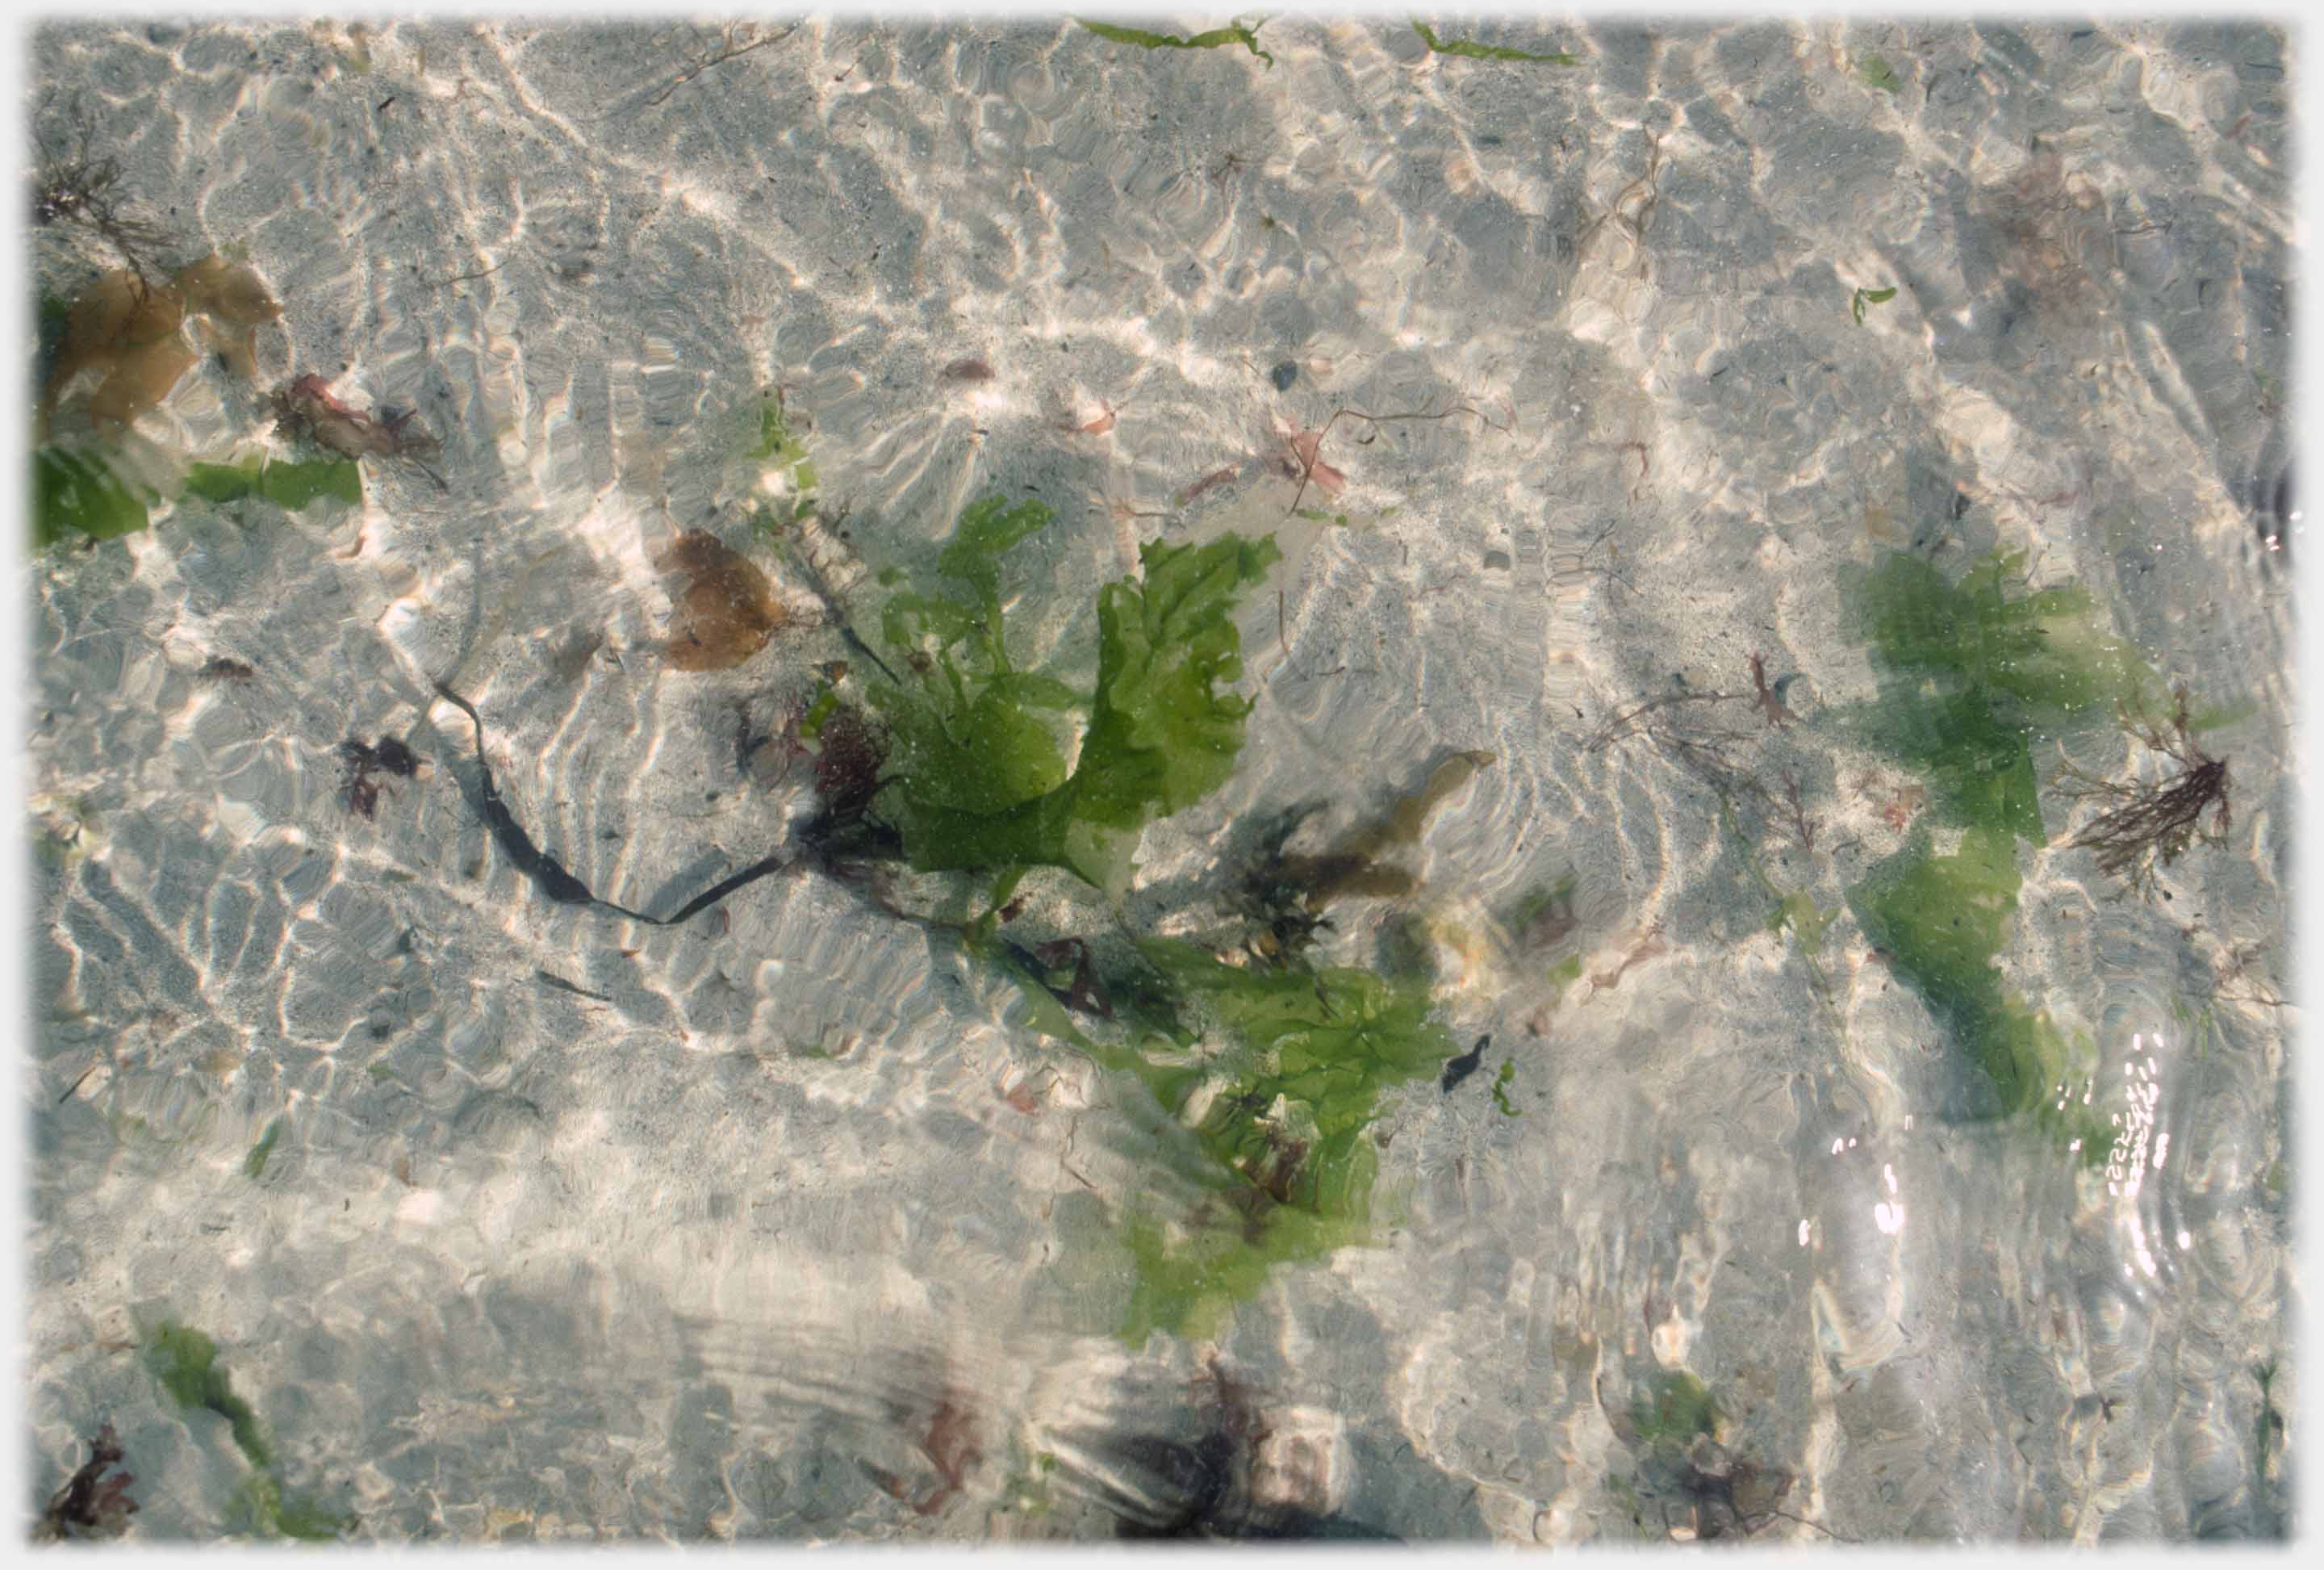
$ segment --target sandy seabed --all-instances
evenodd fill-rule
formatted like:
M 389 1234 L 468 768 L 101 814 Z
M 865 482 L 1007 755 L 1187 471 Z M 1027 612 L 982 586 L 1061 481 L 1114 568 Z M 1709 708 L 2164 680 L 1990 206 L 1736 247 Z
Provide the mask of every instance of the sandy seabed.
M 1748 1528 L 1766 1540 L 2181 1540 L 2283 1530 L 2290 1402 L 2284 969 L 2290 622 L 2275 516 L 2289 461 L 2290 60 L 2281 33 L 2255 24 L 1443 23 L 1436 38 L 1576 56 L 1572 65 L 1433 51 L 1404 21 L 1283 18 L 1246 48 L 1141 51 L 1068 23 L 115 23 L 43 29 L 30 55 L 37 134 L 64 147 L 80 116 L 172 254 L 245 258 L 282 304 L 252 383 L 206 360 L 136 429 L 143 464 L 281 448 L 260 394 L 311 372 L 355 406 L 416 409 L 443 477 L 373 457 L 353 510 L 178 501 L 141 534 L 33 562 L 35 902 L 29 1393 L 41 1498 L 115 1425 L 147 1538 L 206 1539 L 255 1523 L 254 1479 L 381 1540 L 1108 1537 L 1117 1519 L 1548 1544 Z M 661 550 L 684 528 L 746 546 L 758 398 L 778 386 L 849 556 L 923 563 L 968 501 L 997 489 L 1051 504 L 1012 623 L 1085 678 L 1091 598 L 1150 541 L 1274 531 L 1286 557 L 1242 614 L 1249 740 L 1227 785 L 1148 833 L 1124 920 L 1151 927 L 1225 875 L 1250 821 L 1308 800 L 1323 842 L 1376 818 L 1453 752 L 1491 753 L 1403 854 L 1417 889 L 1336 907 L 1325 958 L 1425 949 L 1441 1019 L 1512 1072 L 1384 1098 L 1374 1245 L 1274 1270 L 1213 1335 L 1116 1338 L 1136 1274 L 1123 1218 L 1159 1190 L 1141 1094 L 1033 1029 L 1015 986 L 828 878 L 770 877 L 669 928 L 545 900 L 478 819 L 472 730 L 432 682 L 475 699 L 498 786 L 531 832 L 604 899 L 660 911 L 777 847 L 809 808 L 808 771 L 757 750 L 847 650 L 797 582 L 774 574 L 795 623 L 733 670 L 674 670 Z M 2074 583 L 2157 672 L 2228 708 L 2236 813 L 2142 901 L 2066 845 L 2072 806 L 2048 795 L 2001 963 L 2010 989 L 2094 1047 L 2093 1105 L 2142 1141 L 2110 1178 L 2018 1122 L 1969 1120 L 1946 1024 L 1872 952 L 1847 892 L 1917 836 L 1959 839 L 1843 722 L 1880 689 L 1838 586 L 1898 550 L 1959 572 L 1995 547 L 2024 550 L 2037 584 Z M 1789 1475 L 1779 1514 L 1706 1505 L 1637 1435 L 1631 1394 L 1683 1369 L 1714 1395 L 1728 1460 Z M 1652 696 L 1753 691 L 1759 672 L 1780 697 L 1720 709 L 1721 746 L 1780 789 L 1738 817 L 1683 753 L 1606 724 Z M 140 1343 L 165 1320 L 199 1328 L 272 1439 L 269 1466 L 157 1383 Z M 351 812 L 339 747 L 392 734 L 427 765 Z M 111 263 L 84 231 L 36 236 L 36 285 L 69 299 Z M 1046 937 L 1109 919 L 1061 880 L 1029 883 L 1025 930 Z M 1768 924 L 1776 889 L 1832 914 L 1817 954 Z M 1563 884 L 1571 911 L 1545 952 L 1512 913 Z M 2104 726 L 2080 760 L 2122 766 Z

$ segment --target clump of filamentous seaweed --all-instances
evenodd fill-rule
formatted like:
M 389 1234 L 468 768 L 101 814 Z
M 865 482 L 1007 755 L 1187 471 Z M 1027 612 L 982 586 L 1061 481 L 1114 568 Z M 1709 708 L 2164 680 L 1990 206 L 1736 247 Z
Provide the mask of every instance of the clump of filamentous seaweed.
M 34 174 L 31 211 L 36 230 L 78 230 L 94 236 L 120 257 L 140 279 L 152 278 L 152 257 L 168 245 L 167 234 L 155 223 L 138 215 L 123 188 L 123 171 L 117 159 L 93 152 L 96 126 L 84 99 L 74 99 L 61 139 L 43 139 L 41 161 Z
M 2227 760 L 2211 756 L 2193 736 L 2186 691 L 2183 685 L 2174 692 L 2172 706 L 2160 720 L 2140 707 L 2126 713 L 2123 723 L 2127 734 L 2166 767 L 2158 778 L 2109 780 L 2068 762 L 2058 774 L 2062 791 L 2079 803 L 2096 805 L 2099 811 L 2069 842 L 2074 848 L 2093 850 L 2101 870 L 2124 879 L 2136 892 L 2153 894 L 2159 869 L 2167 868 L 2199 838 L 2214 845 L 2222 842 L 2230 821 L 2229 771 Z

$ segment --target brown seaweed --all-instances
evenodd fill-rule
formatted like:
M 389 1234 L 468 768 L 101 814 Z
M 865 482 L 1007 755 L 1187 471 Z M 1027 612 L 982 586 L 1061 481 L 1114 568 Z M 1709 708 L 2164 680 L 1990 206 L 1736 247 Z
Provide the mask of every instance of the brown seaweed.
M 1288 853 L 1285 845 L 1321 804 L 1300 807 L 1283 815 L 1261 836 L 1259 848 L 1231 899 L 1231 906 L 1254 929 L 1245 947 L 1254 958 L 1275 965 L 1296 963 L 1329 922 L 1322 914 L 1333 901 L 1349 897 L 1397 898 L 1416 891 L 1420 882 L 1411 871 L 1381 859 L 1390 851 L 1416 845 L 1430 814 L 1482 768 L 1497 760 L 1491 752 L 1472 751 L 1455 753 L 1434 768 L 1420 789 L 1397 799 L 1384 817 L 1360 829 L 1321 854 Z
M 420 461 L 439 452 L 440 445 L 429 432 L 412 424 L 415 411 L 382 409 L 375 414 L 363 411 L 337 398 L 323 377 L 309 372 L 272 395 L 280 433 L 306 441 L 346 458 L 372 457 L 414 459 L 441 489 L 449 489 L 442 476 Z
M 121 189 L 122 171 L 118 160 L 92 154 L 95 123 L 84 101 L 76 100 L 72 113 L 76 141 L 70 152 L 46 152 L 34 176 L 32 217 L 36 226 L 44 229 L 58 224 L 77 226 L 93 233 L 119 254 L 140 280 L 151 281 L 148 257 L 169 245 L 161 227 L 128 211 Z
M 153 283 L 134 269 L 117 269 L 103 275 L 69 309 L 65 331 L 38 411 L 38 429 L 43 438 L 65 392 L 83 373 L 101 373 L 100 382 L 87 408 L 90 421 L 101 433 L 118 432 L 164 401 L 199 357 L 182 328 L 193 318 L 231 371 L 248 379 L 254 376 L 256 326 L 280 319 L 281 308 L 251 269 L 213 254 L 182 269 L 170 283 Z
M 678 597 L 678 614 L 667 651 L 671 666 L 679 670 L 699 672 L 733 669 L 758 653 L 788 619 L 764 571 L 706 531 L 693 531 L 680 535 L 656 560 L 663 571 L 683 575 L 687 581 Z
M 2227 760 L 2211 757 L 2194 739 L 2190 727 L 2187 692 L 2183 687 L 2177 690 L 2172 710 L 2159 722 L 2140 712 L 2125 716 L 2125 729 L 2152 753 L 2176 765 L 2176 772 L 2158 780 L 2117 781 L 2098 777 L 2068 764 L 2060 771 L 2066 793 L 2079 801 L 2098 802 L 2106 808 L 2069 842 L 2072 848 L 2095 850 L 2100 870 L 2126 881 L 2135 892 L 2152 894 L 2159 870 L 2170 866 L 2195 840 L 2221 844 L 2230 822 L 2229 772 Z M 2201 821 L 2207 812 L 2213 816 L 2208 830 Z
M 108 1478 L 104 1474 L 125 1457 L 112 1425 L 108 1420 L 88 1442 L 91 1456 L 52 1497 L 34 1529 L 34 1541 L 118 1538 L 127 1528 L 127 1517 L 140 1508 L 127 1492 L 135 1477 L 124 1472 Z

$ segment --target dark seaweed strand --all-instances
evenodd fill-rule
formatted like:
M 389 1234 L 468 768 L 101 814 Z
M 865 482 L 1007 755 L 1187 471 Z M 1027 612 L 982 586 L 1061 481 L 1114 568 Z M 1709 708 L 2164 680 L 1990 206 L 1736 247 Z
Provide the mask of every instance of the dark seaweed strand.
M 1446 1060 L 1440 1083 L 1442 1093 L 1448 1094 L 1481 1067 L 1482 1056 L 1491 1039 L 1489 1035 L 1480 1036 L 1469 1052 Z
M 474 706 L 439 681 L 434 684 L 438 693 L 470 716 L 475 732 L 477 759 L 481 781 L 480 815 L 509 859 L 531 879 L 553 900 L 564 903 L 598 903 L 595 896 L 562 864 L 539 848 L 516 821 L 499 792 L 485 758 L 481 718 Z
M 625 917 L 654 925 L 673 926 L 680 924 L 739 889 L 790 864 L 779 851 L 723 880 L 692 900 L 669 918 L 656 918 L 595 896 L 554 857 L 538 848 L 516 820 L 497 790 L 484 753 L 484 737 L 480 715 L 471 704 L 439 681 L 434 684 L 439 694 L 466 713 L 475 729 L 477 758 L 482 786 L 479 813 L 509 859 L 537 883 L 553 900 L 562 903 L 595 905 Z

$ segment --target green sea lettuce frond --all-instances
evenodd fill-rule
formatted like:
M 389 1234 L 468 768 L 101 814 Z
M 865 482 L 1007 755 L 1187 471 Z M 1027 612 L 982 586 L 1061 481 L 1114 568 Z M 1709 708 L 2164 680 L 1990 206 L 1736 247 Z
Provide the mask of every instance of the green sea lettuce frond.
M 1992 1115 L 2030 1114 L 2082 1138 L 2085 1156 L 2104 1150 L 2093 1118 L 2078 1095 L 2092 1067 L 2090 1050 L 2006 990 L 1995 963 L 2015 928 L 2020 879 L 2012 836 L 1997 830 L 1971 828 L 1951 855 L 1931 854 L 1925 843 L 1899 854 L 1849 893 L 1850 905 L 1868 937 L 1957 1040 L 1988 1094 L 1980 1099 Z
M 896 594 L 883 611 L 883 635 L 918 679 L 872 693 L 894 735 L 895 781 L 882 802 L 895 817 L 912 864 L 921 871 L 1036 865 L 1062 867 L 1117 898 L 1126 888 L 1134 838 L 1148 822 L 1190 806 L 1226 780 L 1240 747 L 1250 702 L 1223 688 L 1240 677 L 1240 635 L 1231 615 L 1241 592 L 1278 559 L 1273 542 L 1226 536 L 1201 546 L 1147 545 L 1144 579 L 1110 583 L 1099 593 L 1099 672 L 1077 764 L 1068 778 L 1053 716 L 1084 709 L 1082 696 L 1053 676 L 1014 669 L 1006 646 L 999 579 L 1001 558 L 1051 520 L 1048 509 L 1035 502 L 1008 510 L 997 496 L 971 507 L 938 566 L 956 592 Z

